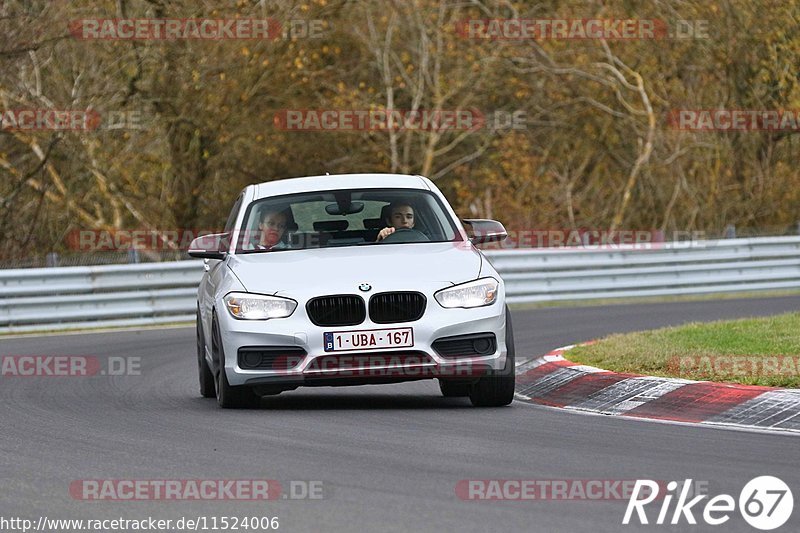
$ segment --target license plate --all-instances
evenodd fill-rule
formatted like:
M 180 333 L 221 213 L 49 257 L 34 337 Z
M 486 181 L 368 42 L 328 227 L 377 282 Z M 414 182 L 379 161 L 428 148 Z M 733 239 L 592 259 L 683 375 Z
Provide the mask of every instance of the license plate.
M 403 347 L 410 347 L 414 346 L 413 335 L 413 328 L 395 328 L 391 329 L 358 330 L 339 332 L 324 332 L 324 348 L 325 352 L 363 350 L 376 350 Z

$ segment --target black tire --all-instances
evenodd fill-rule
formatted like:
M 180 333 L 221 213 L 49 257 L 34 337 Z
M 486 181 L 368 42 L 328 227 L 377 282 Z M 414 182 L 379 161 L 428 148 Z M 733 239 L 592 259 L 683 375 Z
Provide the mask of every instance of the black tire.
M 510 311 L 506 305 L 505 313 L 506 317 L 506 335 L 507 355 L 505 365 L 501 372 L 480 378 L 470 389 L 469 396 L 472 404 L 477 407 L 496 407 L 508 405 L 513 401 L 515 388 L 515 355 L 513 333 Z
M 205 358 L 205 343 L 199 310 L 198 309 L 196 323 L 197 349 L 197 354 L 200 394 L 206 398 L 214 398 L 216 394 L 214 375 L 209 367 Z
M 213 357 L 217 363 L 216 386 L 216 395 L 219 406 L 223 408 L 229 408 L 233 409 L 257 407 L 260 403 L 260 397 L 255 394 L 251 387 L 247 386 L 231 386 L 228 381 L 225 370 L 225 356 L 218 325 L 215 317 L 212 321 L 212 351 Z
M 440 378 L 439 383 L 440 391 L 444 397 L 465 397 L 469 396 L 470 390 L 470 384 L 456 381 L 445 380 Z

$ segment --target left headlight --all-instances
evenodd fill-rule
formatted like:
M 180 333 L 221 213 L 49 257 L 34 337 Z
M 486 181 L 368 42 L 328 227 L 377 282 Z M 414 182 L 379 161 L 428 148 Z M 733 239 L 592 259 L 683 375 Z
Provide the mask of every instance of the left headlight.
M 433 294 L 439 304 L 446 308 L 471 308 L 490 305 L 496 301 L 499 283 L 496 279 L 489 277 L 465 283 L 441 290 Z
M 238 319 L 253 320 L 263 320 L 275 318 L 283 318 L 288 317 L 293 313 L 297 306 L 297 302 L 291 299 L 265 295 L 233 292 L 224 297 L 224 301 L 228 310 L 233 317 Z

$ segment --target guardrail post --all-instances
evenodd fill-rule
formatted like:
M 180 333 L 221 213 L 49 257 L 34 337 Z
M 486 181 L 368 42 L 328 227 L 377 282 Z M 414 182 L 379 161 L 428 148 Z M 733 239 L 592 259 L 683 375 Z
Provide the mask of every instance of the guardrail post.
M 135 248 L 128 250 L 128 263 L 140 263 L 140 259 L 138 251 L 139 250 Z
M 59 255 L 55 252 L 51 252 L 46 255 L 46 266 L 49 267 L 58 267 L 60 262 L 59 259 Z
M 736 237 L 736 230 L 735 225 L 731 224 L 730 224 L 725 227 L 724 234 L 723 238 L 728 239 L 735 239 Z

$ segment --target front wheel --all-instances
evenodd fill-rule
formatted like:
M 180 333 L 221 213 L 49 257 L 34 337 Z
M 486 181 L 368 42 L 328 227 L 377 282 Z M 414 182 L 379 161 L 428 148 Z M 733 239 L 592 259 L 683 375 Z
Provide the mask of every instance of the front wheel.
M 225 370 L 225 357 L 219 327 L 215 318 L 212 323 L 212 352 L 215 360 L 218 364 L 216 379 L 216 395 L 219 406 L 223 408 L 233 408 L 231 409 L 257 407 L 260 403 L 260 397 L 255 394 L 251 387 L 247 386 L 231 386 L 228 381 Z
M 203 397 L 208 398 L 214 398 L 216 394 L 214 376 L 205 358 L 205 343 L 199 309 L 198 309 L 196 322 L 197 354 L 200 392 Z
M 496 407 L 508 405 L 513 401 L 515 386 L 515 354 L 513 334 L 510 311 L 506 305 L 505 313 L 506 317 L 506 333 L 505 337 L 507 350 L 506 360 L 503 370 L 498 373 L 480 378 L 470 389 L 469 396 L 472 404 L 477 407 Z

